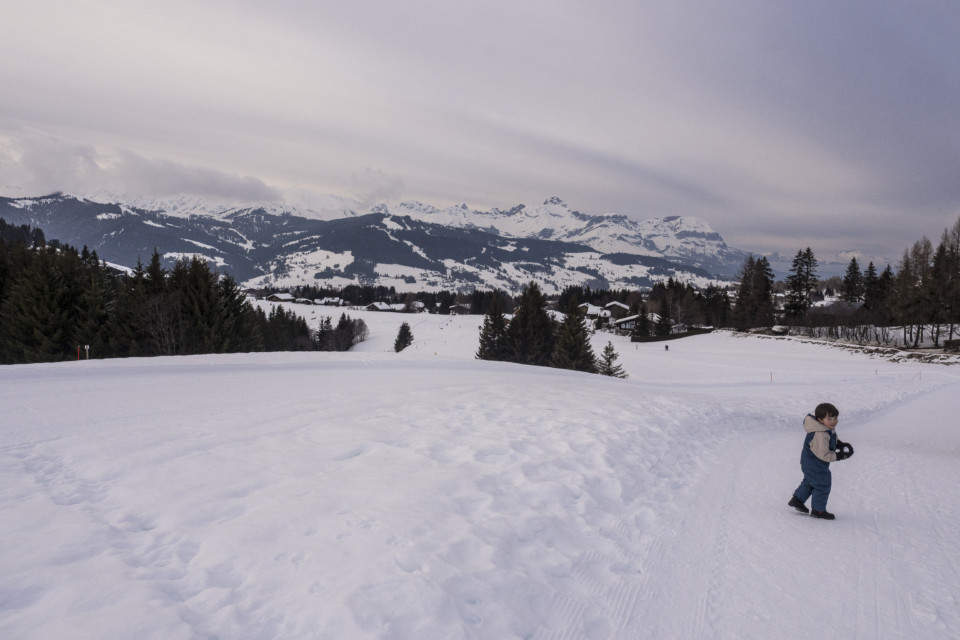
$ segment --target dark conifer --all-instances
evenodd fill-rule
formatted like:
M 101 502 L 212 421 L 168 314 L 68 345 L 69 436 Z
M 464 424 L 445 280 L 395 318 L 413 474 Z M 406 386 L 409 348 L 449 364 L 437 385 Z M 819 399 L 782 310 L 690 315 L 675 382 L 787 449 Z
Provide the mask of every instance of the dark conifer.
M 673 328 L 673 324 L 670 315 L 670 304 L 662 304 L 658 320 L 657 320 L 654 331 L 656 336 L 666 336 L 671 334 Z
M 127 357 L 153 355 L 148 349 L 147 341 L 146 316 L 145 274 L 142 263 L 138 261 L 137 266 L 131 273 L 120 278 L 107 325 L 107 347 L 111 357 Z
M 354 324 L 350 317 L 345 314 L 342 314 L 332 335 L 332 340 L 335 351 L 347 351 L 352 347 L 355 342 L 354 329 Z M 409 331 L 409 324 L 406 329 Z M 405 344 L 403 348 L 409 344 Z
M 258 328 L 253 307 L 246 299 L 233 277 L 229 275 L 221 275 L 217 282 L 217 297 L 224 320 L 222 328 L 226 342 L 224 351 L 233 352 L 250 352 L 263 350 L 262 337 Z
M 793 260 L 790 274 L 786 277 L 787 294 L 784 309 L 787 316 L 798 322 L 805 317 L 812 303 L 810 296 L 817 284 L 817 261 L 812 251 L 809 247 L 804 250 L 799 250 Z
M 84 346 L 83 355 L 93 358 L 105 358 L 111 355 L 107 346 L 107 326 L 109 318 L 108 302 L 113 295 L 108 278 L 102 264 L 97 261 L 95 252 L 85 259 L 86 287 L 82 294 L 75 324 L 75 338 L 78 344 Z
M 507 326 L 499 295 L 494 295 L 490 303 L 488 312 L 485 316 L 480 336 L 480 345 L 476 357 L 483 360 L 493 360 L 497 361 L 507 359 Z
M 864 277 L 860 270 L 856 257 L 852 257 L 842 281 L 842 287 L 840 299 L 847 302 L 858 302 L 862 300 L 864 295 Z
M 640 306 L 639 312 L 632 334 L 632 338 L 642 338 L 649 337 L 651 333 L 649 314 L 647 306 L 644 301 Z
M 395 352 L 400 352 L 412 344 L 414 338 L 410 326 L 407 322 L 403 322 L 400 327 L 394 345 Z
M 620 358 L 616 352 L 612 343 L 608 341 L 608 343 L 605 347 L 599 360 L 598 367 L 598 373 L 609 376 L 621 378 L 626 378 L 627 376 L 622 367 L 616 361 Z
M 595 373 L 597 369 L 597 362 L 590 343 L 589 332 L 585 324 L 584 312 L 577 306 L 577 299 L 575 295 L 570 298 L 566 317 L 560 327 L 550 361 L 551 366 L 559 368 Z
M 56 250 L 46 247 L 37 247 L 30 264 L 13 285 L 7 298 L 0 309 L 0 324 L 4 329 L 4 356 L 9 363 L 51 362 L 65 360 L 75 356 L 76 345 L 72 345 L 71 321 L 67 310 L 62 308 L 61 288 L 58 279 L 56 260 Z
M 545 366 L 549 365 L 554 343 L 554 322 L 547 312 L 545 299 L 539 287 L 535 282 L 531 282 L 523 291 L 519 305 L 508 327 L 507 334 L 507 342 L 508 346 L 507 359 L 517 363 Z

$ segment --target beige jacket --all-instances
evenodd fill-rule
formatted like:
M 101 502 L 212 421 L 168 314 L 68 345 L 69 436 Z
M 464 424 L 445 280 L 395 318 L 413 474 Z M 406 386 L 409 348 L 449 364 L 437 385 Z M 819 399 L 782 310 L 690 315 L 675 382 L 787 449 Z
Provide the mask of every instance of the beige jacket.
M 804 420 L 803 427 L 808 432 L 816 432 L 810 442 L 810 449 L 812 453 L 825 462 L 833 462 L 837 460 L 835 451 L 831 451 L 829 447 L 830 443 L 831 429 L 819 422 L 811 415 L 807 415 Z

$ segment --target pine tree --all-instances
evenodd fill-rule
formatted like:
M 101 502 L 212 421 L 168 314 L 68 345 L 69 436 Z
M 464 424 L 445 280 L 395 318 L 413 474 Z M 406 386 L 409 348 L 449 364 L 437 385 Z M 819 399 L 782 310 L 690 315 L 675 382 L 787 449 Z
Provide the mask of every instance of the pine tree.
M 891 298 L 895 280 L 895 274 L 890 264 L 888 264 L 880 275 L 878 281 L 878 296 L 879 306 L 878 311 L 885 322 L 889 322 L 893 315 L 892 308 Z
M 875 313 L 878 311 L 878 303 L 880 299 L 879 290 L 879 277 L 874 263 L 870 262 L 863 274 L 863 296 L 864 306 Z
M 598 364 L 598 373 L 603 375 L 621 378 L 626 378 L 627 375 L 619 364 L 616 363 L 619 357 L 610 341 L 609 343 L 605 346 Z
M 864 295 L 864 277 L 860 270 L 856 257 L 852 257 L 843 278 L 840 299 L 847 302 L 858 302 L 862 300 Z
M 507 353 L 507 327 L 499 295 L 495 295 L 490 302 L 489 310 L 485 317 L 480 336 L 480 343 L 476 358 L 484 360 L 493 360 L 497 361 L 506 359 Z
M 75 353 L 76 346 L 72 344 L 71 322 L 68 311 L 61 306 L 61 287 L 57 277 L 56 250 L 48 247 L 37 247 L 30 264 L 13 285 L 0 311 L 0 323 L 4 328 L 4 352 L 7 363 L 49 362 L 67 360 Z
M 752 318 L 753 326 L 770 326 L 775 322 L 774 303 L 773 299 L 775 276 L 771 266 L 766 256 L 761 256 L 755 263 L 753 274 L 754 285 L 753 290 Z
M 784 310 L 788 316 L 799 322 L 804 318 L 811 305 L 810 295 L 817 283 L 817 276 L 816 271 L 817 261 L 812 251 L 809 247 L 804 250 L 799 250 L 793 260 L 790 275 L 786 277 L 787 293 L 786 302 Z
M 107 348 L 111 357 L 130 357 L 150 355 L 146 319 L 145 273 L 142 264 L 139 260 L 132 273 L 122 276 L 117 285 L 116 294 L 107 323 Z
M 650 322 L 648 309 L 645 302 L 640 305 L 638 316 L 631 335 L 632 340 L 637 341 L 635 339 L 649 337 L 651 334 Z
M 354 324 L 350 317 L 343 312 L 336 327 L 331 335 L 334 350 L 339 351 L 347 351 L 352 347 L 355 342 L 354 329 Z M 403 345 L 398 351 L 410 345 L 408 343 Z M 409 325 L 407 325 L 407 330 L 409 333 Z
M 85 349 L 85 356 L 96 358 L 103 358 L 111 356 L 107 347 L 107 337 L 106 330 L 109 317 L 108 302 L 111 295 L 109 288 L 107 275 L 102 265 L 98 263 L 94 253 L 90 260 L 86 260 L 86 276 L 87 286 L 81 297 L 81 302 L 75 325 L 75 335 L 77 342 L 90 349 Z
M 159 295 L 167 291 L 168 283 L 167 279 L 168 273 L 166 269 L 162 266 L 162 262 L 157 248 L 155 247 L 151 256 L 151 259 L 144 272 L 144 293 L 149 297 Z
M 550 365 L 559 368 L 595 373 L 597 369 L 597 363 L 590 344 L 589 333 L 585 325 L 583 312 L 578 306 L 575 294 L 570 299 L 567 315 L 560 328 L 550 360 Z
M 412 344 L 414 339 L 410 326 L 407 322 L 403 322 L 400 327 L 394 345 L 395 352 L 400 352 Z
M 507 359 L 516 363 L 548 366 L 553 352 L 554 334 L 554 322 L 547 312 L 545 299 L 536 282 L 532 282 L 522 291 L 521 300 L 507 331 Z
M 670 305 L 665 302 L 661 306 L 661 311 L 654 330 L 656 336 L 667 336 L 671 334 L 673 325 L 670 315 Z
M 925 298 L 928 302 L 930 313 L 930 319 L 933 325 L 933 332 L 934 346 L 939 346 L 941 330 L 941 325 L 949 321 L 951 313 L 949 295 L 953 270 L 952 259 L 949 254 L 947 233 L 946 230 L 932 257 L 931 268 L 927 280 L 921 284 Z
M 318 328 L 315 334 L 316 349 L 323 351 L 332 351 L 333 349 L 330 343 L 333 330 L 332 319 L 329 315 L 322 319 Z
M 223 329 L 226 342 L 224 351 L 233 352 L 246 352 L 263 351 L 262 337 L 258 328 L 253 307 L 246 299 L 233 277 L 229 275 L 222 275 L 217 282 L 217 297 L 225 318 Z
M 171 279 L 180 296 L 181 308 L 187 330 L 187 342 L 184 348 L 184 353 L 223 353 L 229 341 L 224 331 L 225 317 L 217 292 L 217 276 L 205 261 L 194 255 L 190 260 L 184 259 L 178 260 L 171 275 Z
M 712 284 L 707 286 L 704 292 L 704 311 L 706 324 L 713 326 L 719 326 L 724 327 L 729 326 L 729 321 L 731 314 L 731 304 L 728 292 L 723 288 L 717 285 Z M 770 312 L 771 324 L 773 321 L 773 304 L 771 299 L 770 305 L 771 313 Z

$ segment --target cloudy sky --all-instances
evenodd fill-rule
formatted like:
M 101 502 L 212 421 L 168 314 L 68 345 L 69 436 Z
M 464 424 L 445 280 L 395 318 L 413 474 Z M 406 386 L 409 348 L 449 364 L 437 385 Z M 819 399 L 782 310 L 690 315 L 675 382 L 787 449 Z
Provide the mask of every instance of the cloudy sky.
M 641 219 L 671 215 L 701 216 L 734 247 L 763 253 L 812 247 L 817 255 L 848 251 L 895 260 L 924 234 L 935 242 L 960 216 L 960 2 L 872 0 L 735 1 L 559 0 L 279 0 L 269 3 L 253 0 L 0 0 L 0 196 L 36 196 L 53 191 L 126 193 L 153 197 L 183 194 L 240 201 L 280 200 L 322 206 L 325 194 L 354 198 L 364 205 L 413 199 L 441 207 L 462 202 L 479 209 L 537 203 L 556 195 L 585 214 L 620 213 Z

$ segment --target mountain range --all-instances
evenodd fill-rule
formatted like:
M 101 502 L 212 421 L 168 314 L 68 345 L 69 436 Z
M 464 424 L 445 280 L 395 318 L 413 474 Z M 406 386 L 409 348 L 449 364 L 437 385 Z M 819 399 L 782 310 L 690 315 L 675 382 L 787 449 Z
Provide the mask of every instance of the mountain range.
M 74 195 L 56 194 L 35 198 L 0 198 L 0 216 L 10 224 L 26 224 L 43 229 L 46 236 L 77 247 L 87 246 L 107 262 L 128 268 L 148 261 L 155 247 L 168 265 L 185 256 L 200 256 L 248 287 L 269 286 L 375 284 L 396 287 L 398 291 L 500 289 L 515 293 L 533 279 L 549 294 L 574 283 L 597 288 L 647 288 L 670 277 L 699 286 L 732 283 L 747 254 L 731 247 L 701 219 L 690 217 L 664 217 L 639 222 L 622 215 L 588 215 L 569 208 L 560 198 L 550 198 L 538 205 L 480 211 L 461 205 L 440 209 L 417 202 L 377 205 L 362 213 L 346 206 L 320 211 L 275 206 L 209 206 L 198 200 L 156 201 L 128 198 L 96 199 Z

